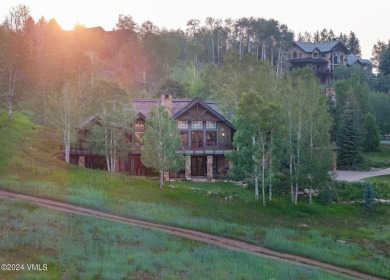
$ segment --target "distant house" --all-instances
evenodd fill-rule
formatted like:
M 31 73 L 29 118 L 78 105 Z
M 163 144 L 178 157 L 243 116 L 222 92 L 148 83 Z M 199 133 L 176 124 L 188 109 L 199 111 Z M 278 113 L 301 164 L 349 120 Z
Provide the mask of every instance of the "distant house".
M 349 54 L 347 57 L 347 61 L 346 64 L 347 66 L 358 67 L 362 68 L 363 70 L 372 71 L 373 64 L 370 60 L 366 59 L 359 58 L 359 57 L 353 54 Z
M 233 150 L 232 143 L 234 128 L 231 122 L 225 118 L 218 109 L 213 101 L 205 101 L 198 98 L 190 99 L 174 99 L 171 95 L 167 94 L 160 98 L 146 99 L 139 99 L 133 100 L 133 106 L 137 116 L 135 123 L 135 132 L 128 137 L 133 147 L 124 161 L 118 161 L 118 166 L 120 171 L 135 175 L 147 176 L 152 172 L 143 166 L 141 160 L 141 155 L 142 137 L 145 130 L 145 122 L 149 115 L 151 108 L 156 105 L 161 105 L 165 106 L 169 113 L 177 122 L 178 130 L 182 139 L 182 149 L 175 152 L 184 154 L 186 158 L 185 170 L 177 174 L 170 174 L 171 177 L 182 177 L 188 179 L 195 177 L 206 177 L 210 179 L 226 174 L 229 166 L 224 154 L 226 150 Z M 89 131 L 88 126 L 98 119 L 95 116 L 91 116 L 78 125 L 79 136 L 78 146 L 72 148 L 70 157 L 72 163 L 91 168 L 98 168 L 105 169 L 106 165 L 104 157 L 95 154 L 87 147 L 85 147 L 85 139 L 88 135 Z
M 293 42 L 292 46 L 285 54 L 285 58 L 291 65 L 290 70 L 306 67 L 312 67 L 320 81 L 321 85 L 328 85 L 332 80 L 332 73 L 334 69 L 340 65 L 348 66 L 347 65 L 348 50 L 340 40 L 333 40 L 335 41 L 317 43 L 305 42 Z

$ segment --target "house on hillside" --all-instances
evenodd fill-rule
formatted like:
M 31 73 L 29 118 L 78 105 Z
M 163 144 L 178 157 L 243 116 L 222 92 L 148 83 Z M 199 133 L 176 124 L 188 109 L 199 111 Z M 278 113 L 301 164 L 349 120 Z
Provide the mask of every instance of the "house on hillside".
M 290 70 L 306 67 L 312 67 L 320 81 L 321 85 L 329 85 L 332 80 L 332 73 L 335 68 L 340 65 L 347 66 L 347 57 L 349 52 L 341 40 L 333 40 L 335 41 L 314 43 L 308 42 L 300 42 L 296 41 L 285 54 L 285 58 L 291 65 Z
M 179 177 L 190 179 L 193 177 L 206 177 L 210 180 L 213 178 L 226 174 L 229 166 L 224 154 L 227 151 L 233 149 L 232 143 L 234 128 L 231 122 L 225 118 L 216 106 L 215 102 L 202 100 L 198 98 L 190 99 L 173 99 L 171 94 L 161 95 L 161 98 L 145 99 L 139 99 L 133 100 L 133 106 L 137 115 L 134 132 L 128 137 L 133 147 L 124 161 L 118 160 L 119 171 L 134 175 L 147 176 L 153 173 L 142 165 L 141 158 L 142 137 L 145 130 L 145 122 L 149 115 L 151 108 L 156 105 L 161 105 L 165 106 L 169 113 L 177 122 L 178 130 L 182 139 L 182 149 L 175 152 L 182 153 L 186 158 L 185 170 L 178 174 L 170 174 L 171 177 Z M 94 115 L 86 119 L 77 127 L 79 137 L 77 146 L 72 147 L 70 157 L 72 163 L 91 168 L 95 168 L 106 169 L 105 158 L 99 155 L 94 154 L 86 145 L 87 141 L 85 140 L 89 133 L 89 126 L 94 124 L 98 120 Z
M 347 57 L 347 60 L 346 65 L 349 66 L 353 67 L 357 67 L 361 68 L 366 71 L 372 72 L 372 67 L 374 66 L 372 62 L 370 60 L 366 59 L 359 58 L 359 57 L 353 54 L 349 54 Z

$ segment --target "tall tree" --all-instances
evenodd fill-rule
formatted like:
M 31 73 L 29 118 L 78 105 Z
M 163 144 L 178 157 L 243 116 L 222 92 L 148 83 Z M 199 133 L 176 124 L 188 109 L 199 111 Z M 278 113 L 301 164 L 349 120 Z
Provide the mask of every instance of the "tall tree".
M 349 51 L 351 53 L 357 56 L 360 56 L 361 54 L 361 50 L 360 43 L 359 39 L 358 39 L 353 31 L 350 31 L 350 33 L 346 42 L 345 41 L 345 45 Z
M 266 203 L 265 197 L 266 177 L 271 176 L 266 174 L 267 170 L 271 170 L 273 144 L 273 140 L 276 128 L 280 123 L 276 124 L 274 121 L 277 117 L 279 112 L 278 107 L 275 103 L 266 103 L 259 92 L 251 92 L 242 94 L 238 110 L 238 115 L 234 122 L 237 130 L 234 136 L 234 144 L 237 149 L 228 155 L 233 164 L 233 172 L 237 176 L 253 180 L 255 188 L 255 199 L 259 200 L 259 182 L 260 182 L 262 193 L 262 202 L 264 206 Z M 272 198 L 272 184 L 270 184 L 270 201 Z
M 64 147 L 65 155 L 65 161 L 69 162 L 70 158 L 70 154 L 71 144 L 75 142 L 76 134 L 75 128 L 78 124 L 81 119 L 81 114 L 78 91 L 76 87 L 70 83 L 66 83 L 58 89 L 52 92 L 49 97 L 48 119 L 49 123 L 62 141 Z
M 305 185 L 311 188 L 316 177 L 321 178 L 320 180 L 326 179 L 328 169 L 330 164 L 328 160 L 330 156 L 329 144 L 330 134 L 331 120 L 325 99 L 320 89 L 318 81 L 313 72 L 308 69 L 303 69 L 293 73 L 292 75 L 285 76 L 281 84 L 281 100 L 284 123 L 286 124 L 285 147 L 285 161 L 288 165 L 287 176 L 289 179 L 291 198 L 293 204 L 297 204 L 298 194 L 298 190 Z M 318 174 L 314 173 L 318 170 Z
M 380 62 L 379 66 L 380 74 L 384 76 L 390 75 L 390 41 L 389 44 L 381 50 L 380 58 Z
M 370 166 L 370 156 L 371 152 L 376 151 L 377 151 L 380 145 L 380 133 L 378 125 L 376 123 L 375 117 L 372 113 L 368 113 L 364 115 L 363 119 L 364 139 L 363 143 L 364 151 L 369 153 L 368 154 L 368 163 Z
M 141 157 L 141 161 L 145 166 L 153 169 L 159 173 L 160 177 L 160 189 L 163 190 L 164 172 L 177 171 L 184 167 L 184 158 L 182 154 L 176 153 L 181 149 L 182 145 L 181 139 L 177 131 L 177 124 L 168 113 L 165 107 L 161 106 L 154 106 L 150 112 L 149 116 L 146 121 L 145 128 L 146 129 L 143 138 L 143 143 Z
M 115 83 L 102 81 L 94 90 L 92 98 L 97 99 L 91 104 L 95 104 L 94 109 L 99 112 L 100 112 L 97 117 L 97 124 L 92 127 L 92 134 L 89 143 L 94 152 L 106 157 L 108 171 L 113 173 L 118 171 L 118 160 L 121 158 L 125 159 L 131 149 L 131 144 L 129 137 L 133 131 L 135 118 L 135 114 L 133 111 L 126 92 Z
M 363 138 L 363 134 L 361 122 L 361 111 L 358 103 L 354 95 L 351 91 L 348 96 L 339 120 L 339 123 L 336 142 L 339 150 L 338 155 L 338 161 L 340 168 L 345 169 L 352 169 L 357 167 L 362 161 Z
M 371 92 L 369 95 L 370 102 L 373 108 L 372 112 L 375 115 L 376 121 L 379 127 L 381 135 L 390 134 L 390 95 L 383 92 Z
M 281 112 L 277 97 L 278 93 L 275 78 L 275 74 L 271 66 L 267 63 L 262 63 L 257 70 L 257 90 L 242 93 L 238 104 L 236 117 L 234 119 L 234 123 L 237 130 L 234 137 L 234 144 L 237 148 L 228 155 L 233 165 L 232 173 L 240 179 L 250 179 L 255 184 L 255 199 L 258 200 L 259 196 L 259 185 L 261 186 L 263 206 L 266 198 L 265 191 L 268 180 L 268 186 L 269 200 L 272 200 L 272 185 L 274 170 L 278 170 L 278 163 L 274 169 L 274 164 L 278 149 L 277 146 L 279 136 L 283 126 L 280 116 Z
M 7 88 L 8 110 L 8 121 L 12 121 L 12 115 L 14 99 L 17 83 L 20 82 L 28 67 L 27 62 L 27 55 L 29 52 L 29 47 L 26 40 L 26 24 L 30 16 L 29 8 L 24 5 L 19 5 L 15 7 L 12 7 L 1 26 L 2 26 L 6 33 L 5 40 L 5 44 L 3 48 L 3 54 L 1 60 L 2 62 L 0 68 L 4 74 L 2 75 L 3 81 Z

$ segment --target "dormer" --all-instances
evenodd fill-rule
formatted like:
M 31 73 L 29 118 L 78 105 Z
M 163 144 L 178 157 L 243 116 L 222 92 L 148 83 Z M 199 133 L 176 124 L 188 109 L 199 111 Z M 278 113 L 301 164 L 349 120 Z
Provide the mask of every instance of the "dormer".
M 319 59 L 320 55 L 320 52 L 318 48 L 315 48 L 312 52 L 312 58 Z

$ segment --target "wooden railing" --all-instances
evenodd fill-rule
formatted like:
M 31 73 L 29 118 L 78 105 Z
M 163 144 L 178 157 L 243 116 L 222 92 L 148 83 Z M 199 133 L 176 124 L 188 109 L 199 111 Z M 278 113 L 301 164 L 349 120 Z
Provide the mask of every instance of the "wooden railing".
M 207 143 L 201 142 L 193 142 L 186 145 L 183 145 L 182 149 L 185 150 L 232 150 L 233 148 L 232 144 L 228 144 L 212 142 L 205 142 Z
M 71 145 L 70 150 L 70 154 L 73 155 L 92 155 L 93 153 L 91 149 L 89 148 L 85 148 L 81 145 Z M 65 151 L 65 149 L 64 145 L 61 144 L 60 147 L 62 153 L 66 152 Z

